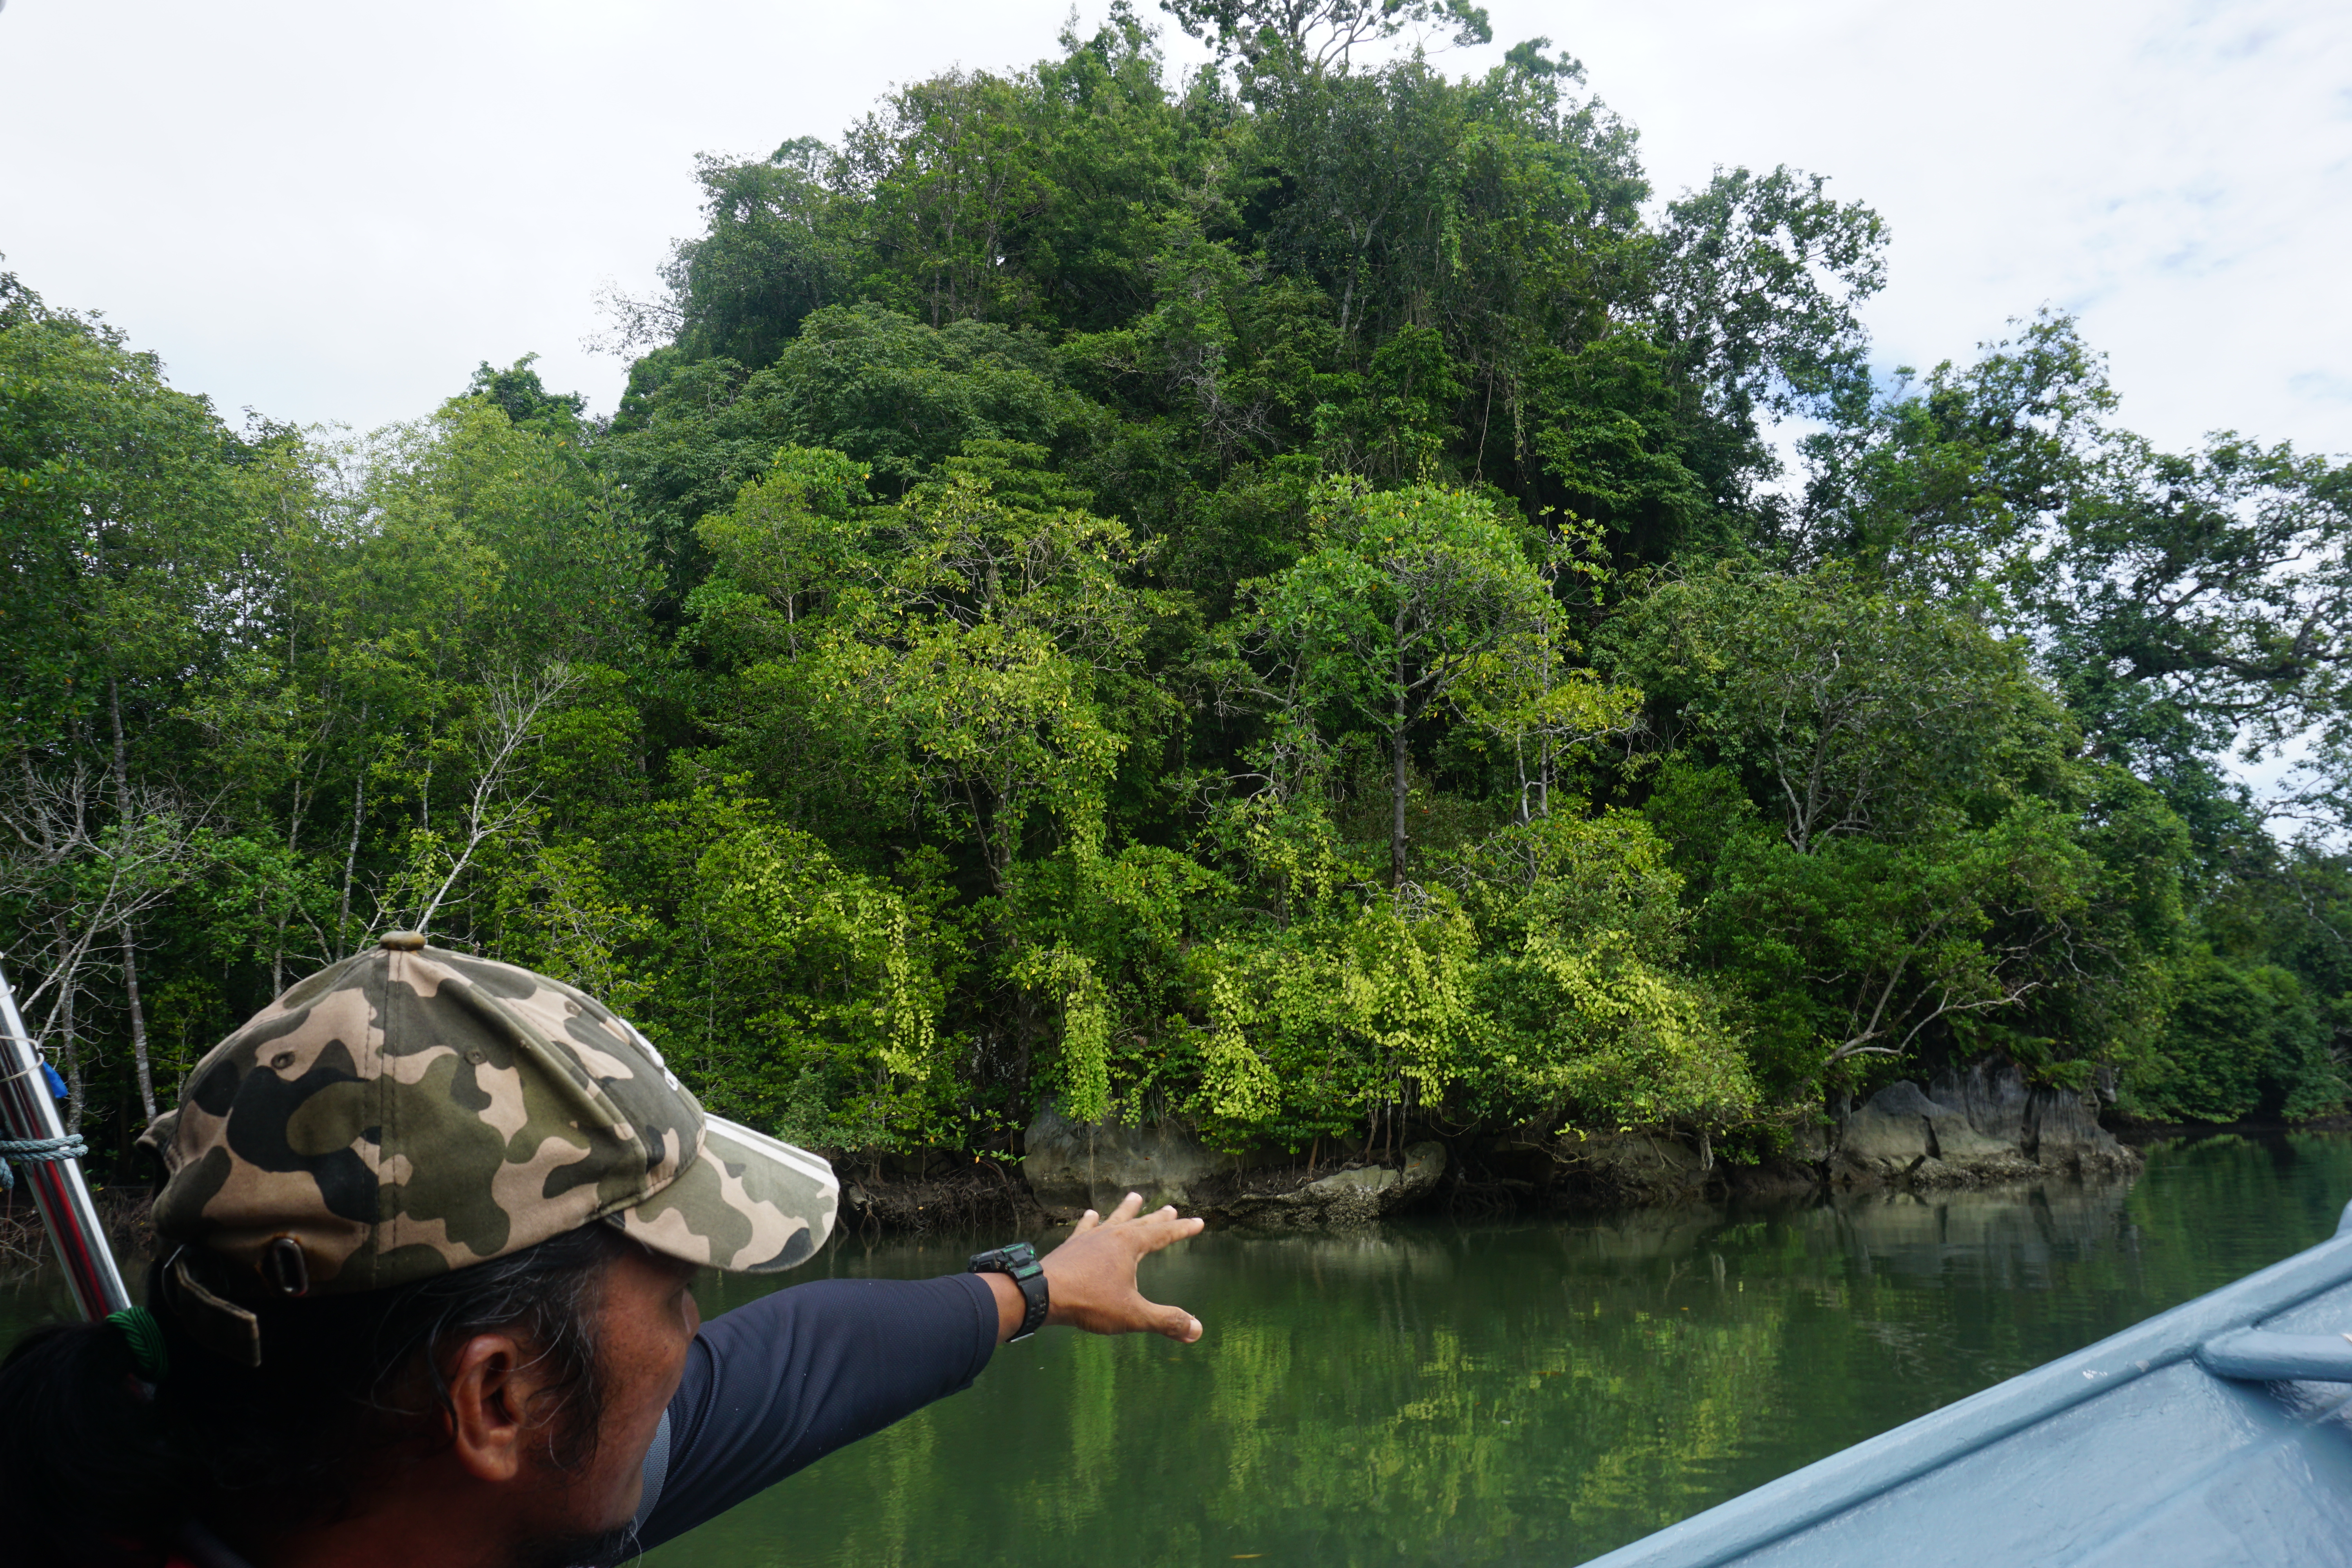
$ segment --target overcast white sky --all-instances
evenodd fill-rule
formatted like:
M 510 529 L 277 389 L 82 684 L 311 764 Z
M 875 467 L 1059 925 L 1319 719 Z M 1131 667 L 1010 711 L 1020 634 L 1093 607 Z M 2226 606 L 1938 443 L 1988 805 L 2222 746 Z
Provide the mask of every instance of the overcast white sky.
M 793 134 L 835 135 L 889 85 L 950 65 L 1011 67 L 1052 50 L 1067 0 L 818 4 L 777 0 L 427 0 L 362 6 L 326 0 L 7 0 L 0 16 L 0 254 L 53 303 L 99 309 L 166 361 L 176 384 L 285 419 L 368 426 L 424 414 L 481 362 L 540 352 L 548 379 L 610 409 L 623 369 L 583 350 L 601 280 L 647 290 L 670 240 L 698 227 L 690 166 L 698 150 L 757 155 Z M 2352 6 L 2336 0 L 1983 0 L 1959 6 L 1906 0 L 1494 0 L 1496 47 L 1451 57 L 1455 69 L 1485 68 L 1508 43 L 1540 33 L 1585 61 L 1593 90 L 1639 125 L 1652 179 L 1665 195 L 1703 181 L 1715 164 L 1785 163 L 1831 174 L 1836 193 L 1876 205 L 1893 226 L 1892 285 L 1869 311 L 1883 365 L 1957 357 L 2044 302 L 2074 311 L 2112 359 L 2126 422 L 2175 446 L 2221 426 L 2337 453 L 2352 448 Z

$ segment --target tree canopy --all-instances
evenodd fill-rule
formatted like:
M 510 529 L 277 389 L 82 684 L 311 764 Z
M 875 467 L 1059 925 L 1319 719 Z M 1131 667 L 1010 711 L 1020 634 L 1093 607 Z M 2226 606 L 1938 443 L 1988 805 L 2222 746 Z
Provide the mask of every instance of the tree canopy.
M 719 1110 L 843 1155 L 1006 1154 L 1045 1099 L 1085 1119 L 1181 1116 L 1230 1148 L 1363 1147 L 1424 1131 L 1550 1142 L 1603 1126 L 1674 1128 L 1740 1159 L 1885 1078 L 1998 1053 L 2047 1084 L 2106 1087 L 2140 1115 L 2211 1118 L 2339 1110 L 2348 1011 L 2346 674 L 2352 466 L 2231 433 L 2172 454 L 2122 428 L 2099 355 L 2058 315 L 1925 373 L 1874 374 L 1859 310 L 1886 277 L 1885 226 L 1815 172 L 1735 169 L 1660 201 L 1633 132 L 1543 38 L 1483 73 L 1448 74 L 1444 47 L 1488 37 L 1485 13 L 1453 0 L 1171 0 L 1217 62 L 1177 74 L 1128 5 L 1026 68 L 948 71 L 898 87 L 832 142 L 794 132 L 767 158 L 700 161 L 704 216 L 646 298 L 614 301 L 628 388 L 608 420 L 521 362 L 481 368 L 440 407 L 368 437 L 225 421 L 111 326 L 0 279 L 0 642 L 8 664 L 0 908 L 13 979 L 83 1121 L 117 1152 L 194 1057 L 283 986 L 394 926 L 540 968 L 613 1000 Z M 2240 763 L 2294 745 L 2309 763 L 2284 799 L 2256 800 Z

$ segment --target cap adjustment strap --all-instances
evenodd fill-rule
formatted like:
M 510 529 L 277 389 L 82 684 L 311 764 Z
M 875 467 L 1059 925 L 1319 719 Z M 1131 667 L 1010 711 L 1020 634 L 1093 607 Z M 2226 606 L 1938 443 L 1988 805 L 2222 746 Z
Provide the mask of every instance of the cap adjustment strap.
M 178 1289 L 177 1293 L 166 1291 L 168 1300 L 192 1336 L 203 1347 L 228 1361 L 257 1369 L 262 1364 L 260 1329 L 257 1314 L 212 1292 L 196 1280 L 189 1269 L 184 1248 L 173 1259 L 167 1275 Z

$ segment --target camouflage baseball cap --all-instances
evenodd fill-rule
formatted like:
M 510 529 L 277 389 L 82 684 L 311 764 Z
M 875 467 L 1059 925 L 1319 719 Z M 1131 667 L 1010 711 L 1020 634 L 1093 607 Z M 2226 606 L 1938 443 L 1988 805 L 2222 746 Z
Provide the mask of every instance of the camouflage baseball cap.
M 153 1217 L 162 1237 L 246 1265 L 265 1284 L 289 1294 L 357 1291 L 393 1286 L 510 1254 L 595 1220 L 606 1221 L 654 1250 L 693 1263 L 751 1274 L 782 1271 L 809 1258 L 831 1231 L 838 1184 L 824 1160 L 704 1111 L 639 1032 L 579 990 L 511 965 L 435 949 L 415 933 L 390 933 L 376 947 L 299 983 L 205 1057 L 188 1075 L 178 1109 L 156 1121 L 145 1136 L 170 1174 Z

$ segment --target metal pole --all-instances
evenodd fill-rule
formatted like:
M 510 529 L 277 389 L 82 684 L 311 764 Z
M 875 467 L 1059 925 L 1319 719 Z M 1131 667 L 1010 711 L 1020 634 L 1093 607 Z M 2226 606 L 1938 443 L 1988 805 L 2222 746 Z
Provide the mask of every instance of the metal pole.
M 16 1165 L 17 1178 L 29 1186 L 84 1319 L 94 1321 L 131 1304 L 77 1160 L 26 1161 Z M 0 974 L 0 1131 L 19 1140 L 60 1139 L 65 1133 L 37 1057 L 4 973 Z

